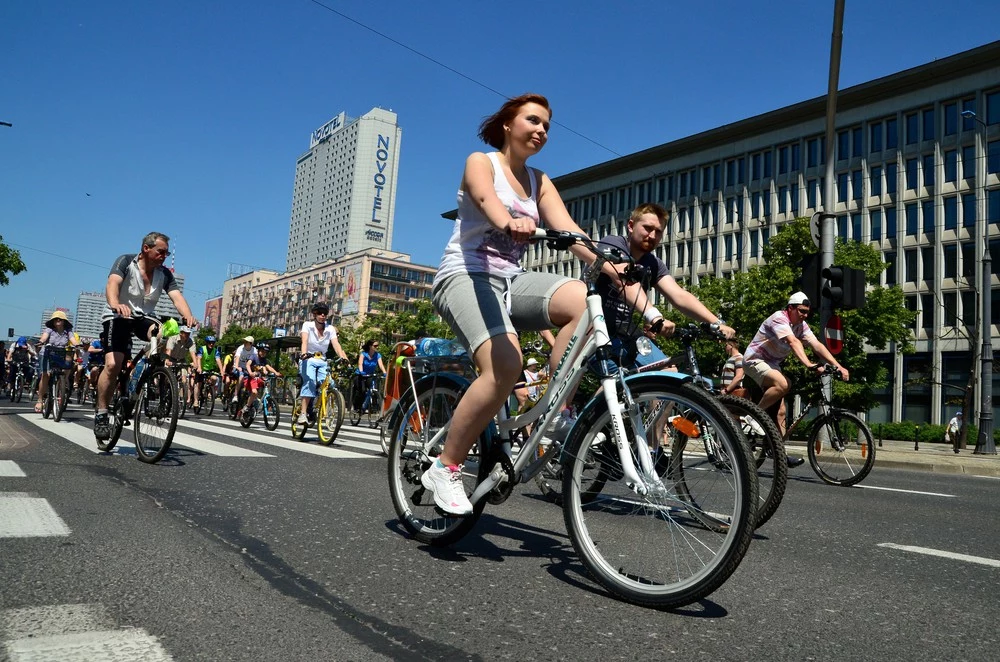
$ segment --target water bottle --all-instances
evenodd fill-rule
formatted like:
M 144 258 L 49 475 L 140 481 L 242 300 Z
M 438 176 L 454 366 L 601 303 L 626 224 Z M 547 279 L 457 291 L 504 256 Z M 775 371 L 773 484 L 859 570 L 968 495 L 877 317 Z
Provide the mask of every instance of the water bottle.
M 143 356 L 137 362 L 133 370 L 128 386 L 128 392 L 130 396 L 135 394 L 139 381 L 146 368 L 147 364 L 146 360 Z

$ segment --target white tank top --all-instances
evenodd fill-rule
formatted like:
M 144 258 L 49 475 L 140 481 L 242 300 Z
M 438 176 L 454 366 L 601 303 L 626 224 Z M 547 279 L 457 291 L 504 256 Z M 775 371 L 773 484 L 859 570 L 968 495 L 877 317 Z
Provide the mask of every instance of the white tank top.
M 509 278 L 522 272 L 520 261 L 528 244 L 514 242 L 507 233 L 494 227 L 480 210 L 473 200 L 460 189 L 457 196 L 458 205 L 457 216 L 452 235 L 446 247 L 434 280 L 435 285 L 452 274 L 482 272 L 505 278 Z M 515 192 L 505 176 L 497 152 L 487 154 L 493 169 L 493 184 L 498 197 L 513 218 L 531 217 L 540 226 L 537 202 L 537 183 L 535 169 L 527 167 L 531 189 L 529 198 L 522 198 Z

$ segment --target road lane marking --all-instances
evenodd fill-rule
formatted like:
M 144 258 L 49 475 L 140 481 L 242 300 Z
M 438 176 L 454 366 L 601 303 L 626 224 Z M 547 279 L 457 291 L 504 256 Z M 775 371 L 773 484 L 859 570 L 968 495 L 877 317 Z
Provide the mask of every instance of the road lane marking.
M 372 459 L 372 455 L 358 453 L 335 447 L 321 446 L 299 441 L 288 437 L 283 437 L 270 432 L 244 428 L 235 422 L 239 429 L 230 431 L 221 426 L 185 420 L 182 424 L 186 427 L 227 436 L 289 450 L 339 459 Z
M 0 477 L 26 477 L 26 475 L 22 469 L 14 461 L 6 460 L 0 460 Z
M 867 489 L 872 489 L 885 491 L 889 491 L 921 495 L 936 496 L 951 498 L 956 498 L 956 495 L 912 490 L 884 487 L 869 485 L 856 485 L 855 487 Z
M 92 429 L 83 424 L 76 424 L 67 420 L 58 423 L 52 420 L 42 418 L 35 414 L 21 414 L 20 417 L 41 428 L 65 439 L 93 453 L 104 453 L 97 448 Z M 214 455 L 232 457 L 275 457 L 271 455 L 212 440 L 205 439 L 177 431 L 171 444 Z M 136 452 L 131 441 L 120 439 L 112 454 L 134 456 Z M 132 436 L 131 427 L 122 430 L 122 435 Z
M 986 558 L 928 548 L 890 543 L 879 543 L 879 547 L 894 549 L 950 559 L 957 560 L 984 565 L 991 567 L 1000 568 L 1000 560 Z
M 70 530 L 46 499 L 25 493 L 0 493 L 0 538 L 44 537 L 70 535 Z

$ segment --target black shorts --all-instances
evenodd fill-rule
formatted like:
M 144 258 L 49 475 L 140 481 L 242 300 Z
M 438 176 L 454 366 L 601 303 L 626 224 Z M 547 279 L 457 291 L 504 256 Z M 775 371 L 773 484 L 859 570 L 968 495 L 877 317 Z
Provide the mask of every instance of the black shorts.
M 104 329 L 99 337 L 106 352 L 119 353 L 131 357 L 132 337 L 138 338 L 143 341 L 147 341 L 150 328 L 159 324 L 155 320 L 143 317 L 133 318 L 116 317 L 111 320 L 104 321 L 103 325 Z

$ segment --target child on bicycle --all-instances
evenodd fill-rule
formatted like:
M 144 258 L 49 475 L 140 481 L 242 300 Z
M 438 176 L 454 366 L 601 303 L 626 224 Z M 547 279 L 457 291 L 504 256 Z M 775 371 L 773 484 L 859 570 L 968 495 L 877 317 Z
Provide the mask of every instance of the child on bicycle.
M 355 410 L 362 410 L 366 394 L 375 377 L 377 368 L 383 376 L 387 374 L 382 359 L 382 355 L 378 352 L 379 342 L 370 338 L 363 346 L 358 358 L 357 370 L 355 376 L 354 401 L 352 405 Z
M 555 274 L 524 271 L 519 264 L 529 239 L 541 223 L 555 230 L 584 233 L 568 213 L 552 181 L 542 172 L 528 166 L 526 161 L 541 150 L 548 140 L 551 111 L 545 96 L 526 94 L 507 101 L 480 125 L 479 137 L 497 151 L 469 155 L 458 193 L 458 216 L 433 283 L 432 296 L 436 308 L 471 354 L 479 372 L 455 409 L 442 453 L 421 477 L 422 485 L 433 493 L 435 504 L 448 514 L 467 515 L 473 510 L 464 488 L 461 467 L 477 437 L 484 430 L 522 376 L 522 358 L 516 330 L 560 329 L 550 359 L 558 362 L 585 308 L 585 287 L 582 282 Z M 570 248 L 588 263 L 594 259 L 585 248 Z

